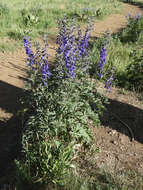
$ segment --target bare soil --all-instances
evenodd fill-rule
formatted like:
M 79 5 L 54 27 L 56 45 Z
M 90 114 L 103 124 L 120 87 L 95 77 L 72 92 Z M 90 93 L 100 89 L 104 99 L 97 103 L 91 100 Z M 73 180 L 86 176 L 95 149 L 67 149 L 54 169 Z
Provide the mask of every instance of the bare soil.
M 101 124 L 103 125 L 97 128 L 94 128 L 94 132 L 97 145 L 101 151 L 95 156 L 96 162 L 99 167 L 104 167 L 108 168 L 112 171 L 116 170 L 119 172 L 125 170 L 133 170 L 143 175 L 143 102 L 141 103 L 136 97 L 136 93 L 128 91 L 122 92 L 121 89 L 113 88 L 111 93 L 107 92 L 104 88 L 103 84 L 99 84 L 102 86 L 98 88 L 98 91 L 106 95 L 109 99 L 110 104 L 106 106 L 106 110 L 101 118 Z
M 121 89 L 113 88 L 111 93 L 105 93 L 101 84 L 98 89 L 102 93 L 106 94 L 109 99 L 110 103 L 111 104 L 107 106 L 107 110 L 101 118 L 102 126 L 94 129 L 94 133 L 97 145 L 100 151 L 95 156 L 95 160 L 98 167 L 107 167 L 112 170 L 116 170 L 119 171 L 123 169 L 127 169 L 128 170 L 133 169 L 142 174 L 143 174 L 143 104 L 137 99 L 136 94 L 129 92 L 125 94 L 121 93 Z M 17 98 L 21 95 L 23 86 L 23 82 L 26 77 L 25 74 L 25 70 L 26 66 L 25 61 L 26 58 L 24 48 L 22 48 L 12 53 L 4 53 L 0 52 L 0 178 L 7 174 L 9 168 L 13 161 L 17 156 L 20 149 L 20 122 L 16 114 L 19 107 L 19 102 L 17 102 Z M 134 16 L 136 12 L 142 12 L 141 8 L 137 6 L 123 3 L 124 8 L 122 14 L 115 14 L 111 15 L 103 21 L 96 21 L 94 29 L 92 36 L 100 36 L 108 30 L 113 33 L 115 33 L 119 31 L 126 26 L 126 17 L 129 13 Z M 55 41 L 53 40 L 50 44 L 50 46 L 55 47 Z M 51 60 L 54 55 L 54 51 L 50 49 L 51 56 Z

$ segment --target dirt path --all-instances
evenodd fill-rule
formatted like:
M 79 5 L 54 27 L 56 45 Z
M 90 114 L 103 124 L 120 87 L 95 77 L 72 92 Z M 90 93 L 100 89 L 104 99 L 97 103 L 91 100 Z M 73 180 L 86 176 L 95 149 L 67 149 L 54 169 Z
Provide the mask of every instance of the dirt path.
M 113 14 L 107 18 L 105 20 L 96 22 L 94 28 L 95 28 L 95 32 L 93 32 L 93 35 L 98 36 L 100 36 L 105 33 L 105 31 L 109 30 L 111 33 L 115 33 L 120 31 L 121 29 L 125 27 L 127 22 L 126 17 L 129 14 L 133 16 L 134 15 L 138 12 L 138 13 L 142 12 L 142 9 L 136 6 L 127 4 L 124 3 L 123 6 L 124 6 L 123 13 L 121 14 Z
M 143 132 L 142 128 L 143 124 L 143 107 L 139 104 L 134 95 L 128 94 L 124 96 L 124 100 L 122 100 L 122 96 L 114 90 L 109 96 L 112 105 L 108 109 L 108 113 L 105 113 L 105 117 L 102 120 L 103 127 L 95 129 L 95 137 L 97 140 L 97 145 L 103 150 L 100 154 L 95 157 L 96 162 L 99 166 L 106 165 L 110 168 L 115 168 L 117 162 L 119 168 L 123 168 L 128 166 L 130 167 L 133 165 L 136 170 L 143 173 L 143 140 L 142 136 Z M 22 80 L 25 76 L 25 60 L 26 58 L 24 48 L 23 48 L 13 53 L 0 53 L 0 127 L 0 177 L 5 174 L 1 173 L 1 171 L 4 171 L 4 166 L 3 161 L 1 164 L 1 160 L 5 160 L 5 164 L 9 162 L 10 158 L 9 157 L 12 153 L 14 158 L 15 158 L 18 150 L 15 149 L 15 145 L 10 145 L 14 140 L 18 142 L 20 140 L 17 137 L 19 133 L 19 129 L 16 130 L 17 120 L 13 119 L 13 115 L 15 115 L 18 106 L 18 102 L 16 102 L 17 96 L 21 93 L 21 89 L 23 86 L 23 80 Z M 136 12 L 142 12 L 141 8 L 132 5 L 124 4 L 124 9 L 122 14 L 115 14 L 111 15 L 103 21 L 99 21 L 95 22 L 95 29 L 92 34 L 94 36 L 98 36 L 102 35 L 105 31 L 109 30 L 113 33 L 117 32 L 126 26 L 126 17 L 129 13 L 134 16 Z M 133 144 L 130 140 L 130 133 L 128 129 L 122 124 L 111 114 L 113 110 L 117 114 L 127 123 L 133 121 L 134 124 L 132 129 L 135 136 L 135 140 Z M 9 132 L 16 135 L 9 137 Z M 8 135 L 6 140 L 5 135 Z M 54 41 L 52 45 L 54 48 Z M 49 52 L 52 54 L 54 52 Z M 128 111 L 130 113 L 128 116 Z M 5 155 L 8 154 L 9 156 Z

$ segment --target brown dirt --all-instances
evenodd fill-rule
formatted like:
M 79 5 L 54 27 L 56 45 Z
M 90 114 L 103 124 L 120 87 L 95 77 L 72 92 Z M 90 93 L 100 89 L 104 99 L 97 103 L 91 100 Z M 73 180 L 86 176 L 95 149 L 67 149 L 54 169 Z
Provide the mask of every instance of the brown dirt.
M 101 119 L 102 121 L 102 126 L 94 129 L 95 136 L 97 145 L 101 151 L 95 156 L 96 163 L 99 167 L 103 167 L 107 166 L 111 169 L 118 168 L 118 170 L 126 168 L 129 169 L 134 169 L 143 174 L 143 127 L 143 105 L 136 99 L 136 95 L 129 93 L 122 95 L 120 91 L 121 90 L 114 88 L 110 94 L 106 94 L 109 98 L 111 103 L 110 106 L 107 106 L 107 111 Z M 16 157 L 18 151 L 15 147 L 15 143 L 20 141 L 16 136 L 19 135 L 20 129 L 15 129 L 18 122 L 15 118 L 15 114 L 19 107 L 17 100 L 17 96 L 21 93 L 21 89 L 23 86 L 23 80 L 25 77 L 25 60 L 26 58 L 24 48 L 18 50 L 13 53 L 0 53 L 0 122 L 1 126 L 0 131 L 0 176 L 2 176 L 5 168 L 3 163 L 7 164 L 9 162 Z M 122 14 L 114 14 L 110 16 L 103 21 L 99 21 L 95 22 L 95 29 L 92 34 L 94 36 L 98 36 L 102 35 L 105 31 L 109 30 L 113 33 L 117 32 L 123 28 L 126 24 L 126 20 L 125 16 L 129 13 L 133 15 L 137 12 L 143 11 L 139 7 L 127 4 L 124 4 L 124 9 Z M 130 131 L 120 120 L 127 124 L 131 129 L 134 136 L 134 140 L 130 133 Z M 8 133 L 15 134 L 13 137 L 9 137 Z M 53 47 L 56 47 L 54 42 L 49 44 Z M 99 87 L 99 91 L 102 91 L 103 87 Z M 51 50 L 52 57 L 55 51 Z M 116 119 L 116 115 L 120 117 Z M 14 145 L 11 144 L 15 141 Z
M 110 104 L 106 106 L 107 110 L 103 113 L 105 114 L 101 117 L 102 126 L 94 129 L 95 138 L 98 146 L 101 151 L 95 157 L 96 162 L 99 167 L 106 167 L 113 171 L 116 169 L 116 171 L 130 170 L 134 170 L 139 173 L 143 175 L 143 127 L 143 102 L 141 103 L 136 97 L 136 93 L 127 91 L 122 92 L 122 90 L 118 88 L 113 88 L 111 93 L 107 92 L 104 88 L 103 84 L 100 84 L 98 90 L 101 94 L 102 93 L 108 97 Z
M 124 2 L 124 6 L 122 14 L 113 14 L 104 20 L 103 21 L 99 21 L 95 22 L 95 27 L 94 25 L 95 31 L 94 33 L 93 31 L 93 36 L 99 36 L 103 35 L 108 29 L 111 33 L 115 33 L 118 32 L 123 28 L 125 27 L 127 23 L 126 16 L 130 13 L 131 16 L 135 15 L 138 11 L 138 13 L 142 12 L 142 9 L 140 7 L 132 5 L 126 4 Z

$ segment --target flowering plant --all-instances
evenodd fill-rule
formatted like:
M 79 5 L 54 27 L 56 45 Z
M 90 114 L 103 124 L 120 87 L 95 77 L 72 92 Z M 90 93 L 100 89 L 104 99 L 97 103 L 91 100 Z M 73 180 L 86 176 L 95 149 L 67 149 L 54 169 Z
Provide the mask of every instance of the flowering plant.
M 127 27 L 121 32 L 120 36 L 121 42 L 141 42 L 143 38 L 142 39 L 142 34 L 143 18 L 143 14 L 136 13 L 134 17 L 132 18 L 130 14 L 128 14 L 127 18 L 126 16 L 127 20 Z
M 28 86 L 25 93 L 24 106 L 27 114 L 24 122 L 25 124 L 23 134 L 23 151 L 25 158 L 17 162 L 19 177 L 31 183 L 46 184 L 50 181 L 51 183 L 62 184 L 64 183 L 64 177 L 71 165 L 71 161 L 74 154 L 73 146 L 78 143 L 85 144 L 89 144 L 92 139 L 92 133 L 89 127 L 89 120 L 93 125 L 97 125 L 100 123 L 99 116 L 102 112 L 104 107 L 103 104 L 107 100 L 97 92 L 96 85 L 89 75 L 90 62 L 88 50 L 88 44 L 92 25 L 88 25 L 83 35 L 81 31 L 73 21 L 71 22 L 65 18 L 65 19 L 59 22 L 59 34 L 57 37 L 57 43 L 58 47 L 56 53 L 56 58 L 53 65 L 49 65 L 48 59 L 47 44 L 46 40 L 44 40 L 44 48 L 37 46 L 35 55 L 32 50 L 30 41 L 26 38 L 24 38 L 24 45 L 26 50 L 28 66 L 29 66 L 28 75 Z

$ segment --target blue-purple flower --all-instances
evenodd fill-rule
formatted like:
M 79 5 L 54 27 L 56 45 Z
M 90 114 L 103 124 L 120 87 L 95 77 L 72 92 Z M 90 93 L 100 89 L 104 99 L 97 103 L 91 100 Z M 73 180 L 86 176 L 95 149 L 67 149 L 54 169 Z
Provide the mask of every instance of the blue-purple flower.
M 87 68 L 85 64 L 84 57 L 86 57 L 87 53 L 87 49 L 88 43 L 90 37 L 91 25 L 87 27 L 87 28 L 84 35 L 82 35 L 82 33 L 80 29 L 74 24 L 74 20 L 72 24 L 69 24 L 67 19 L 65 17 L 65 19 L 59 22 L 59 30 L 60 30 L 59 34 L 57 38 L 57 43 L 59 46 L 57 50 L 57 55 L 59 60 L 60 58 L 60 65 L 58 65 L 57 69 L 59 73 L 59 76 L 61 73 L 64 77 L 73 78 L 74 78 L 76 74 L 76 70 L 77 68 L 81 67 L 81 70 L 84 66 L 85 67 Z M 81 63 L 81 64 L 79 67 L 79 63 Z M 61 76 L 58 77 L 62 78 Z
M 143 15 L 138 13 L 136 13 L 133 19 L 134 19 L 134 23 L 135 22 L 141 19 Z
M 25 37 L 24 38 L 24 45 L 26 52 L 27 57 L 28 55 L 27 61 L 29 66 L 30 66 L 36 70 L 36 69 L 40 72 L 41 70 L 41 75 L 42 81 L 45 86 L 47 86 L 47 79 L 50 78 L 51 74 L 49 68 L 48 59 L 48 55 L 46 51 L 47 50 L 46 48 L 46 43 L 45 45 L 45 49 L 44 47 L 41 51 L 38 47 L 37 54 L 34 56 L 33 50 L 32 52 L 31 48 L 31 44 L 29 40 Z M 32 66 L 35 64 L 35 67 Z
M 44 57 L 41 57 L 42 62 L 41 63 L 41 69 L 42 77 L 42 81 L 45 86 L 47 86 L 47 79 L 51 77 L 51 73 L 49 69 L 48 58 L 48 56 Z
M 58 58 L 60 58 L 61 64 L 63 64 L 63 62 L 64 60 L 64 65 L 61 67 L 59 66 L 62 71 L 59 71 L 60 75 L 61 73 L 63 74 L 64 69 L 63 67 L 65 67 L 67 72 L 66 77 L 70 78 L 74 78 L 75 77 L 75 73 L 76 57 L 75 37 L 73 33 L 75 28 L 73 26 L 69 27 L 68 27 L 66 18 L 65 20 L 62 20 L 59 24 L 60 31 L 58 36 L 57 39 L 57 43 L 59 46 L 57 50 Z
M 100 52 L 100 59 L 97 65 L 98 73 L 98 75 L 101 79 L 103 77 L 104 67 L 106 63 L 107 57 L 107 49 L 105 45 L 103 45 Z
M 34 64 L 34 54 L 31 48 L 31 44 L 29 40 L 25 37 L 24 38 L 24 45 L 26 52 L 26 54 L 28 58 L 27 59 L 28 65 L 32 67 Z
M 136 22 L 142 18 L 143 14 L 143 13 L 139 14 L 141 13 L 136 13 L 133 18 L 133 21 Z M 130 24 L 130 19 L 132 18 L 131 15 L 132 14 L 128 14 L 126 17 L 127 21 L 128 19 L 128 24 Z
M 113 74 L 114 75 L 112 70 L 112 73 L 110 77 L 105 84 L 105 88 L 107 88 L 109 92 L 111 91 L 113 83 L 112 83 L 114 79 L 114 78 Z
M 87 55 L 87 51 L 88 43 L 91 33 L 91 27 L 87 27 L 86 31 L 85 32 L 85 33 L 81 39 L 80 43 L 79 44 L 79 48 L 78 46 L 79 50 L 79 56 L 80 54 L 79 61 L 81 56 L 86 56 Z

